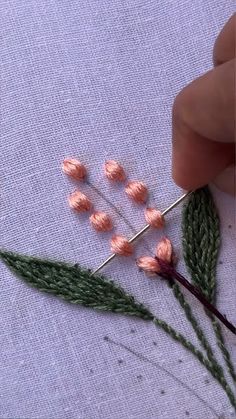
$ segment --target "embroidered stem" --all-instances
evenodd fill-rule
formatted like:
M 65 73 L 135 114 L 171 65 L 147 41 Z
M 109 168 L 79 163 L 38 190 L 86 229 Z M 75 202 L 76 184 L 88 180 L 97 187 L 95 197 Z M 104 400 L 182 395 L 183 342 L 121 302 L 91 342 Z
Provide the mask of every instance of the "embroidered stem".
M 215 357 L 212 349 L 203 331 L 194 315 L 190 306 L 187 302 L 185 298 L 178 285 L 178 284 L 173 283 L 175 284 L 170 284 L 171 287 L 176 298 L 179 302 L 184 311 L 187 318 L 191 324 L 200 343 L 202 347 L 206 350 L 207 356 L 213 367 L 217 369 L 218 373 L 224 375 L 223 369 Z
M 233 406 L 236 407 L 236 402 L 235 397 L 232 391 L 225 378 L 224 372 L 222 367 L 215 357 L 212 349 L 206 337 L 197 320 L 193 314 L 191 308 L 185 299 L 182 293 L 178 284 L 174 283 L 172 279 L 168 278 L 169 285 L 172 289 L 175 296 L 184 310 L 187 318 L 191 324 L 202 346 L 206 350 L 208 361 L 204 358 L 203 354 L 198 350 L 178 332 L 176 336 L 176 331 L 162 321 L 159 321 L 160 325 L 171 337 L 179 342 L 187 349 L 191 351 L 206 368 L 210 371 L 213 376 L 221 385 L 225 391 L 229 398 Z
M 182 225 L 183 235 L 183 248 L 185 261 L 192 278 L 192 282 L 197 285 L 204 294 L 211 302 L 215 302 L 216 282 L 216 271 L 217 261 L 220 244 L 220 234 L 219 219 L 210 190 L 206 187 L 196 191 L 190 196 L 188 201 L 184 208 Z M 235 369 L 232 363 L 230 355 L 226 347 L 220 325 L 212 315 L 208 314 L 212 323 L 218 345 L 222 353 L 228 368 L 229 373 L 236 383 L 236 376 Z
M 168 324 L 164 321 L 160 319 L 154 318 L 153 320 L 154 324 L 162 329 L 170 336 L 175 340 L 182 344 L 182 346 L 188 350 L 203 364 L 212 375 L 220 384 L 225 391 L 232 405 L 236 409 L 236 400 L 234 395 L 230 387 L 224 377 L 219 372 L 215 365 L 214 367 L 209 360 L 205 358 L 201 351 L 200 351 L 188 340 L 181 334 L 179 333 Z
M 218 347 L 222 350 L 221 351 L 229 372 L 234 382 L 236 383 L 236 375 L 234 367 L 231 361 L 231 358 L 229 353 L 225 345 L 224 338 L 222 332 L 221 326 L 214 317 L 211 313 L 207 312 L 207 314 L 209 317 L 212 323 L 213 328 L 216 338 Z

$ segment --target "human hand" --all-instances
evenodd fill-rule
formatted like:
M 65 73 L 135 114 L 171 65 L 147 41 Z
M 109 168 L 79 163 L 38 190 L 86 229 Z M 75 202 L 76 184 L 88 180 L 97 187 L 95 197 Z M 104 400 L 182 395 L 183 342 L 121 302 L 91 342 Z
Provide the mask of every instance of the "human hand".
M 194 81 L 182 90 L 176 98 L 173 107 L 173 179 L 178 185 L 187 190 L 192 190 L 213 182 L 221 189 L 231 194 L 235 193 L 235 105 L 234 101 L 235 69 L 235 35 L 236 15 L 233 15 L 227 23 L 216 40 L 213 53 L 214 69 L 208 72 Z

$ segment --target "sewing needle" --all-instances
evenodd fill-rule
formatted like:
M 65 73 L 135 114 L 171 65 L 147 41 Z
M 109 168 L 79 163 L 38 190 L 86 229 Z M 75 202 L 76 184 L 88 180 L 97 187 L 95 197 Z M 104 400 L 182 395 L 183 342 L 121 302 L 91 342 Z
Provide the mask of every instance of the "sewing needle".
M 190 195 L 193 191 L 190 191 L 184 194 L 167 208 L 162 212 L 162 216 L 164 216 L 168 213 L 184 200 L 184 199 Z M 112 260 L 115 258 L 116 254 L 114 253 L 113 253 L 100 265 L 92 272 L 92 275 L 96 274 Z M 129 243 L 132 243 L 145 233 L 150 227 L 150 224 L 147 224 L 138 232 L 130 239 L 129 238 Z

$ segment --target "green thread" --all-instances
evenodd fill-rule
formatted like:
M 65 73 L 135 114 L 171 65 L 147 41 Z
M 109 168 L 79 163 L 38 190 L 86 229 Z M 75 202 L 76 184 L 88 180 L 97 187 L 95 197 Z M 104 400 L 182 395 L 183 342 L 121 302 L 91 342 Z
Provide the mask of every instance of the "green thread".
M 163 330 L 171 337 L 189 351 L 201 362 L 224 389 L 232 405 L 236 408 L 236 401 L 232 392 L 221 372 L 213 362 L 204 357 L 203 353 L 194 346 L 193 344 L 164 321 L 155 317 L 149 310 L 135 300 L 132 296 L 127 294 L 122 288 L 102 276 L 93 276 L 90 270 L 83 269 L 79 267 L 70 266 L 64 263 L 44 260 L 17 254 L 5 251 L 0 251 L 0 257 L 7 266 L 27 283 L 44 292 L 53 294 L 71 303 L 78 304 L 99 310 L 115 312 L 138 317 L 147 320 L 153 321 L 155 325 L 159 327 Z
M 184 208 L 183 215 L 183 242 L 184 258 L 192 278 L 192 280 L 204 294 L 207 299 L 214 304 L 216 288 L 216 271 L 217 261 L 220 244 L 220 237 L 219 220 L 214 203 L 208 188 L 203 188 L 191 194 L 187 203 Z
M 221 326 L 211 313 L 207 313 L 207 314 L 211 320 L 216 338 L 217 344 L 218 346 L 221 350 L 223 357 L 224 358 L 230 374 L 234 382 L 236 382 L 236 375 L 234 367 L 231 361 L 231 358 L 229 353 L 225 345 L 224 338 L 222 332 Z
M 179 285 L 171 282 L 170 285 L 176 298 L 179 302 L 184 311 L 187 318 L 191 324 L 202 346 L 206 351 L 209 362 L 210 363 L 206 362 L 204 358 L 202 358 L 202 353 L 192 347 L 193 345 L 189 342 L 181 343 L 193 353 L 193 349 L 195 355 L 204 366 L 211 372 L 214 377 L 221 385 L 225 391 L 229 398 L 233 406 L 235 407 L 235 398 L 233 393 L 225 378 L 224 372 L 222 367 L 219 363 L 215 357 L 212 349 L 206 337 L 197 320 L 193 314 L 191 308 L 185 299 L 183 294 L 180 289 Z M 172 331 L 173 340 L 175 338 Z M 190 348 L 186 347 L 190 344 Z M 218 322 L 215 323 L 219 326 Z
M 224 377 L 224 374 L 222 366 L 220 365 L 215 357 L 212 349 L 203 331 L 194 315 L 190 306 L 185 299 L 184 295 L 183 294 L 180 289 L 179 285 L 174 283 L 172 287 L 173 292 L 176 298 L 179 302 L 185 313 L 186 317 L 189 321 L 190 322 L 201 345 L 205 350 L 208 358 L 212 365 L 218 373 Z
M 0 251 L 0 258 L 19 276 L 29 284 L 44 292 L 53 294 L 71 303 L 93 308 L 97 310 L 110 311 L 132 316 L 140 317 L 144 320 L 152 320 L 153 316 L 142 304 L 136 303 L 133 297 L 127 294 L 124 290 L 102 276 L 93 276 L 90 271 L 80 268 L 76 268 L 63 263 L 43 260 L 20 255 L 8 252 Z
M 220 244 L 220 227 L 219 219 L 210 190 L 206 187 L 196 191 L 190 195 L 188 202 L 185 206 L 183 212 L 183 223 L 182 221 L 184 258 L 187 266 L 192 278 L 193 283 L 198 286 L 211 303 L 215 303 L 216 287 L 216 271 L 218 255 Z M 210 313 L 206 312 L 212 323 L 217 342 L 224 358 L 230 374 L 234 381 L 236 381 L 236 375 L 234 367 L 232 363 L 230 355 L 225 345 L 220 324 L 215 319 Z
M 180 333 L 179 333 L 164 321 L 160 319 L 154 318 L 153 323 L 163 329 L 167 334 L 180 343 L 198 359 L 206 368 L 219 383 L 225 391 L 233 407 L 236 409 L 236 400 L 234 395 L 230 387 L 225 379 L 223 375 L 219 374 L 218 368 L 212 365 L 210 361 L 206 359 L 200 350 L 199 350 L 188 340 Z

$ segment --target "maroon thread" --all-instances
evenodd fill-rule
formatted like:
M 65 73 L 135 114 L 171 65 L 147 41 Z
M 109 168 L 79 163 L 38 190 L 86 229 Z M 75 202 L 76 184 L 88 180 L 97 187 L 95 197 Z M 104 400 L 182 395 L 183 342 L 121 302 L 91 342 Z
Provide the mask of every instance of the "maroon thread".
M 236 336 L 236 327 L 226 319 L 226 317 L 216 309 L 216 307 L 208 301 L 199 289 L 192 284 L 173 268 L 172 266 L 161 259 L 156 257 L 161 269 L 161 272 L 157 274 L 165 279 L 174 279 L 177 281 L 192 293 L 203 305 L 206 309 L 212 313 Z

